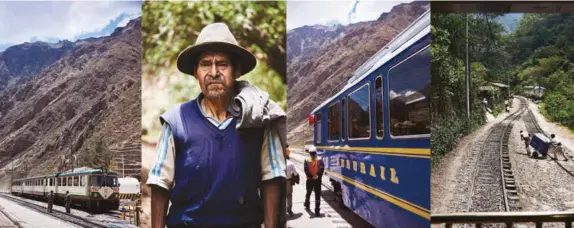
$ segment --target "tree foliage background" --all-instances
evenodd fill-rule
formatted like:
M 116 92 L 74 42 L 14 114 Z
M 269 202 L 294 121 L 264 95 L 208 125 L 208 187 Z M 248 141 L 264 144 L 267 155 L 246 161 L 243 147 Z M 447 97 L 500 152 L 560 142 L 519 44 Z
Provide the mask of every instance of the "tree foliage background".
M 432 53 L 431 74 L 432 87 L 431 94 L 431 108 L 432 122 L 431 149 L 433 153 L 433 159 L 450 151 L 457 145 L 459 139 L 484 123 L 480 101 L 478 88 L 488 82 L 499 82 L 506 83 L 507 79 L 506 75 L 508 56 L 502 45 L 505 41 L 503 26 L 494 20 L 499 14 L 468 14 L 468 28 L 469 58 L 471 73 L 471 118 L 466 117 L 466 84 L 465 77 L 466 41 L 466 14 L 448 13 L 432 13 L 431 18 L 431 32 L 432 38 L 431 49 Z
M 76 162 L 77 166 L 74 167 L 82 167 L 84 166 L 92 168 L 98 168 L 113 169 L 118 167 L 112 167 L 112 161 L 113 155 L 111 151 L 109 150 L 108 145 L 104 138 L 100 136 L 93 136 L 87 141 L 79 152 Z M 68 169 L 72 167 L 67 167 Z
M 516 31 L 509 36 L 506 48 L 513 58 L 511 63 L 517 74 L 517 88 L 539 85 L 546 88 L 546 92 L 542 99 L 541 110 L 546 117 L 569 128 L 574 130 L 574 15 L 570 14 L 525 14 L 519 22 Z
M 174 105 L 187 101 L 195 97 L 200 93 L 200 89 L 194 77 L 179 72 L 175 66 L 178 54 L 186 47 L 194 44 L 199 33 L 204 26 L 216 22 L 225 22 L 238 41 L 240 45 L 255 54 L 258 61 L 256 68 L 251 72 L 239 79 L 248 81 L 269 93 L 271 99 L 278 102 L 285 110 L 286 106 L 286 13 L 285 2 L 222 2 L 218 1 L 200 2 L 144 2 L 142 8 L 142 38 L 144 54 L 142 70 L 143 74 L 142 87 L 142 138 L 146 141 L 155 141 L 159 135 L 160 126 L 158 119 L 159 115 Z

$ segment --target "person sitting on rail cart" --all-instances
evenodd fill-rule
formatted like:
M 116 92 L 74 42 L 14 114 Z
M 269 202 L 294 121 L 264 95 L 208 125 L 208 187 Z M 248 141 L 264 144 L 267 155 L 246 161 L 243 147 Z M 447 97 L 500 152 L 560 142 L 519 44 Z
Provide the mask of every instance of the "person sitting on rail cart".
M 309 149 L 311 159 L 305 159 L 304 166 L 304 170 L 307 177 L 306 186 L 306 193 L 304 205 L 306 210 L 310 210 L 310 201 L 309 199 L 312 191 L 314 191 L 315 197 L 315 216 L 320 216 L 320 202 L 321 190 L 322 178 L 324 171 L 324 165 L 323 160 L 317 157 L 317 149 L 312 145 Z

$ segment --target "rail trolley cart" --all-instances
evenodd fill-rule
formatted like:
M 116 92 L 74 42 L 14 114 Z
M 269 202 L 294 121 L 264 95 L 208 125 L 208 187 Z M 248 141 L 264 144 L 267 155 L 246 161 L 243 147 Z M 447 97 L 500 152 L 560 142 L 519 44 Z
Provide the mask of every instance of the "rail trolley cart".
M 545 157 L 546 157 L 550 146 L 550 139 L 549 139 L 544 135 L 540 133 L 535 133 L 532 138 L 530 142 L 530 146 L 534 149 L 533 156 L 537 157 L 539 152 L 541 154 Z

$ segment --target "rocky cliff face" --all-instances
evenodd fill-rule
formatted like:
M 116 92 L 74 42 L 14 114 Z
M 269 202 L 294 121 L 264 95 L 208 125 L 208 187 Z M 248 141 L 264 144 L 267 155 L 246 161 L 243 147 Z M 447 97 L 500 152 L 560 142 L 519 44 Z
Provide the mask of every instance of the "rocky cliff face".
M 26 43 L 10 47 L 0 54 L 0 92 L 9 86 L 25 83 L 36 75 L 46 66 L 50 65 L 58 60 L 63 56 L 73 51 L 77 47 L 74 42 L 67 41 L 63 41 L 57 44 L 50 44 L 42 42 Z
M 29 176 L 42 174 L 49 170 L 53 171 L 61 159 L 61 155 L 79 151 L 90 137 L 101 136 L 107 141 L 112 151 L 119 151 L 123 146 L 138 143 L 140 138 L 141 50 L 141 18 L 130 21 L 124 28 L 118 29 L 109 37 L 92 38 L 75 42 L 63 42 L 56 44 L 37 43 L 14 46 L 0 54 L 0 83 L 4 82 L 5 88 L 0 90 L 0 178 L 9 178 L 7 165 L 14 159 L 15 176 L 24 175 L 20 172 L 27 171 Z
M 392 8 L 390 12 L 382 14 L 377 21 L 364 22 L 343 26 L 334 27 L 320 26 L 306 26 L 294 29 L 287 33 L 287 64 L 288 102 L 287 106 L 289 119 L 288 124 L 288 138 L 291 143 L 306 141 L 312 139 L 312 129 L 307 123 L 307 117 L 314 108 L 332 95 L 339 85 L 346 82 L 349 76 L 358 67 L 392 39 L 430 7 L 428 2 L 415 1 L 415 2 L 400 4 Z

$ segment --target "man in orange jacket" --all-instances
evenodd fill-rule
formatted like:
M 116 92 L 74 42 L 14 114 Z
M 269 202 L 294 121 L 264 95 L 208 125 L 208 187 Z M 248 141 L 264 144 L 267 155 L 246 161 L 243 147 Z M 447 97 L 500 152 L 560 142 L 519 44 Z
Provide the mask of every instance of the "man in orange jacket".
M 317 157 L 317 152 L 315 146 L 310 146 L 309 151 L 311 158 L 305 160 L 304 165 L 304 170 L 307 178 L 306 185 L 306 193 L 304 206 L 308 211 L 310 206 L 310 201 L 309 199 L 312 191 L 314 191 L 315 197 L 315 216 L 320 216 L 320 202 L 321 188 L 322 178 L 324 171 L 324 164 L 322 160 Z

